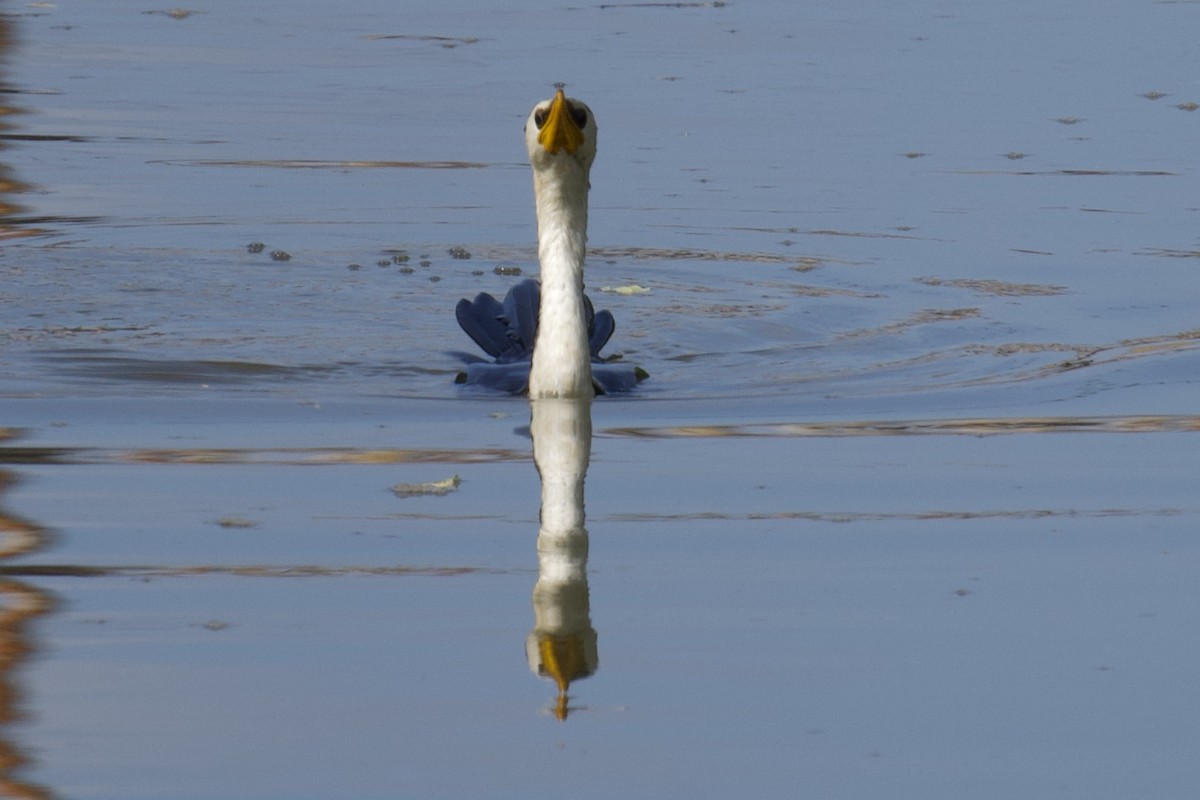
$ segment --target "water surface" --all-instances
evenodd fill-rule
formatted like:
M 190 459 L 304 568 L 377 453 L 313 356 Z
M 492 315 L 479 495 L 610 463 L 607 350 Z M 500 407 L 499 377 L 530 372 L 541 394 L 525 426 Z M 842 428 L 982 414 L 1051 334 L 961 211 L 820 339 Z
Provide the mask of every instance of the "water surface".
M 14 755 L 0 785 L 14 797 L 511 797 L 563 790 L 578 796 L 1191 797 L 1198 786 L 1195 671 L 1200 316 L 1194 3 L 1039 4 L 538 3 L 505 12 L 475 5 L 358 3 L 349 13 L 308 2 L 169 10 L 118 2 L 6 7 L 0 271 L 0 523 L 6 533 L 3 745 Z M 558 79 L 595 109 L 601 131 L 591 199 L 589 292 L 619 320 L 610 349 L 652 373 L 636 395 L 593 404 L 586 490 L 586 556 L 566 546 L 548 561 L 527 400 L 467 392 L 452 383 L 468 341 L 453 323 L 455 301 L 536 274 L 533 214 L 520 125 Z M 577 675 L 561 698 L 546 657 Z

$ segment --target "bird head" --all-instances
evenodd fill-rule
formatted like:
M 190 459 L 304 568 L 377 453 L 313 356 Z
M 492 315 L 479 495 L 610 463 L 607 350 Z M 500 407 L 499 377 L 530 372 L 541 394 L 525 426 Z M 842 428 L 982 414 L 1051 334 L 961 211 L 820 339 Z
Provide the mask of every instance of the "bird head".
M 566 97 L 562 84 L 558 84 L 555 96 L 536 105 L 531 112 L 525 127 L 526 142 L 531 163 L 535 169 L 552 164 L 556 159 L 570 159 L 578 163 L 586 173 L 595 157 L 596 149 L 596 127 L 594 117 L 587 105 L 576 99 Z

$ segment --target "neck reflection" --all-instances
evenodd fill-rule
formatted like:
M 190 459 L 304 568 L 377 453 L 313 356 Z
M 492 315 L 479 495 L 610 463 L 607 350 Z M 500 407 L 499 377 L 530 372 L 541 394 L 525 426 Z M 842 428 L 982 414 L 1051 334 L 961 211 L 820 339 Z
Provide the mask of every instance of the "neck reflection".
M 592 432 L 589 399 L 540 398 L 531 400 L 533 455 L 541 480 L 541 508 L 538 540 L 539 576 L 533 591 L 534 627 L 526 642 L 528 663 L 536 675 L 553 679 L 559 689 L 553 713 L 560 720 L 565 720 L 570 710 L 568 690 L 572 682 L 592 675 L 598 667 L 597 633 L 591 626 L 587 577 L 588 535 L 585 525 L 584 484 L 589 463 Z

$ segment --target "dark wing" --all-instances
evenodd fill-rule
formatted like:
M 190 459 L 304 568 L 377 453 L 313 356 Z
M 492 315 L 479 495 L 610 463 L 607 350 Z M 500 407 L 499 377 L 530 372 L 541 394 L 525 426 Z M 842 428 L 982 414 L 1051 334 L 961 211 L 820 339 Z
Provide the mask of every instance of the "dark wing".
M 510 289 L 502 303 L 489 294 L 480 292 L 472 301 L 460 300 L 456 308 L 456 317 L 461 327 L 480 348 L 500 364 L 530 359 L 536 335 L 540 290 L 538 283 L 533 280 L 526 280 Z
M 648 373 L 639 367 L 618 363 L 594 363 L 592 365 L 592 380 L 597 395 L 610 394 L 631 391 L 642 381 L 649 377 Z
M 540 301 L 540 285 L 536 280 L 528 279 L 511 288 L 501 303 L 488 293 L 479 293 L 473 301 L 460 300 L 456 308 L 456 318 L 464 331 L 494 362 L 472 362 L 468 356 L 463 358 L 470 363 L 466 371 L 460 373 L 456 382 L 481 385 L 515 394 L 527 391 L 529 368 L 536 336 Z M 584 300 L 590 354 L 593 362 L 593 383 L 598 394 L 628 391 L 649 376 L 639 368 L 607 361 L 599 354 L 615 331 L 615 319 L 607 309 L 596 312 L 590 299 L 585 293 Z
M 538 324 L 540 301 L 540 284 L 537 280 L 527 279 L 510 288 L 502 304 L 504 318 L 510 339 L 514 342 L 514 353 L 519 352 L 518 358 L 531 358 Z
M 593 361 L 601 359 L 600 352 L 607 343 L 615 331 L 615 319 L 609 310 L 601 310 L 589 318 L 589 349 Z M 587 305 L 590 312 L 591 306 L 589 301 Z
M 457 374 L 456 383 L 481 386 L 491 390 L 510 394 L 521 395 L 527 392 L 531 361 L 522 361 L 506 363 L 480 362 L 468 364 L 465 369 Z
M 503 314 L 501 305 L 494 297 L 486 293 L 479 293 L 472 302 L 465 299 L 460 300 L 456 308 L 456 317 L 460 326 L 475 343 L 489 355 L 496 358 L 508 348 L 506 328 L 502 320 Z

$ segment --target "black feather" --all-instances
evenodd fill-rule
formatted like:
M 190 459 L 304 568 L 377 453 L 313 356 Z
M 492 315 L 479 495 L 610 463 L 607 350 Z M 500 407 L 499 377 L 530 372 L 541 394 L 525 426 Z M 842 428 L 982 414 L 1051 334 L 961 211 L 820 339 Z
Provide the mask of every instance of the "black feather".
M 540 284 L 534 280 L 525 280 L 510 289 L 502 303 L 486 292 L 478 294 L 473 301 L 460 300 L 456 308 L 456 318 L 467 335 L 495 361 L 487 362 L 460 354 L 469 367 L 455 378 L 458 383 L 476 384 L 514 394 L 526 393 L 528 386 L 528 377 L 537 330 L 540 304 Z M 600 353 L 615 331 L 615 319 L 607 309 L 595 312 L 591 299 L 584 295 L 585 312 L 594 386 L 597 394 L 628 391 L 649 375 L 639 368 L 607 361 Z
M 540 304 L 540 284 L 534 280 L 525 280 L 510 289 L 502 303 L 510 337 L 520 344 L 522 353 L 531 357 L 536 337 Z
M 501 320 L 502 314 L 501 305 L 488 293 L 479 293 L 472 302 L 465 299 L 460 300 L 456 307 L 456 317 L 460 326 L 477 345 L 493 358 L 499 357 L 507 347 L 505 327 Z
M 599 353 L 607 343 L 615 331 L 615 319 L 609 310 L 601 310 L 590 320 L 589 333 L 589 343 L 591 355 L 594 361 L 600 359 Z

